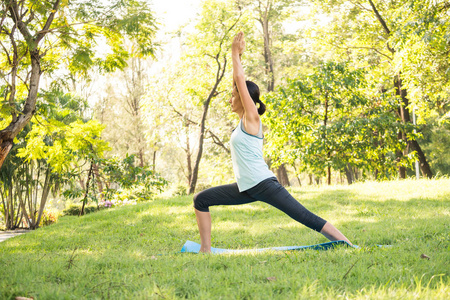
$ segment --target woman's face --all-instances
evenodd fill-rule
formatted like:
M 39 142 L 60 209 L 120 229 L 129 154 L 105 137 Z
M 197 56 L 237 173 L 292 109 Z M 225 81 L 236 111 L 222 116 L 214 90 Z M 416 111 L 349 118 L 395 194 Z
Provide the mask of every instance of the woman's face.
M 231 100 L 230 98 L 229 102 L 231 105 L 232 112 L 238 112 L 241 108 L 242 110 L 242 105 L 239 93 L 235 85 L 232 91 L 232 93 Z

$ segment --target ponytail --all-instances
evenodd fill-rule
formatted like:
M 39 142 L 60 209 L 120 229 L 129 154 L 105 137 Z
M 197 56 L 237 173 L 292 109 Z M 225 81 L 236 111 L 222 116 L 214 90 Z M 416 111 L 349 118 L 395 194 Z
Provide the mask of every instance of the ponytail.
M 255 102 L 259 103 L 258 112 L 259 115 L 265 114 L 264 113 L 266 110 L 266 105 L 259 99 Z

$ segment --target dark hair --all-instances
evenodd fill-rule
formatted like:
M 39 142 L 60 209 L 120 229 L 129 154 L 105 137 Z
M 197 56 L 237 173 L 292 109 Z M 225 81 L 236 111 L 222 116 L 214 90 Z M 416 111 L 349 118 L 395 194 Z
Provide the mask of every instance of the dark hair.
M 256 106 L 256 103 L 260 104 L 259 105 L 258 110 L 258 114 L 261 115 L 266 111 L 266 107 L 264 103 L 259 99 L 260 97 L 260 92 L 259 88 L 254 82 L 250 81 L 246 81 L 246 85 L 249 93 L 252 99 Z

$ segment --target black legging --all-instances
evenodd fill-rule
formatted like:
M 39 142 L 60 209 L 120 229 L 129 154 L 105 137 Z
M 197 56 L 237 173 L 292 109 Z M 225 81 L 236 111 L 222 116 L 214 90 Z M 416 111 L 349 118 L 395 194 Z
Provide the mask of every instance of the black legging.
M 249 203 L 257 201 L 262 201 L 271 205 L 285 213 L 295 220 L 314 230 L 320 232 L 327 221 L 309 211 L 294 198 L 289 193 L 274 177 L 264 180 L 255 186 L 243 192 L 239 192 L 238 187 L 236 183 L 210 188 L 199 193 L 194 196 L 194 207 L 201 212 L 209 212 L 209 206 L 222 205 L 237 205 Z

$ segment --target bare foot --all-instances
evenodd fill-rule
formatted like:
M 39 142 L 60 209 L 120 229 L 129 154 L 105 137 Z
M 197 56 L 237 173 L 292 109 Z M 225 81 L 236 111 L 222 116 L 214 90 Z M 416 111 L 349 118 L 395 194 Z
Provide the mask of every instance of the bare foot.
M 331 223 L 327 222 L 324 226 L 320 232 L 322 234 L 331 241 L 343 240 L 345 241 L 352 246 L 354 245 L 337 229 Z

